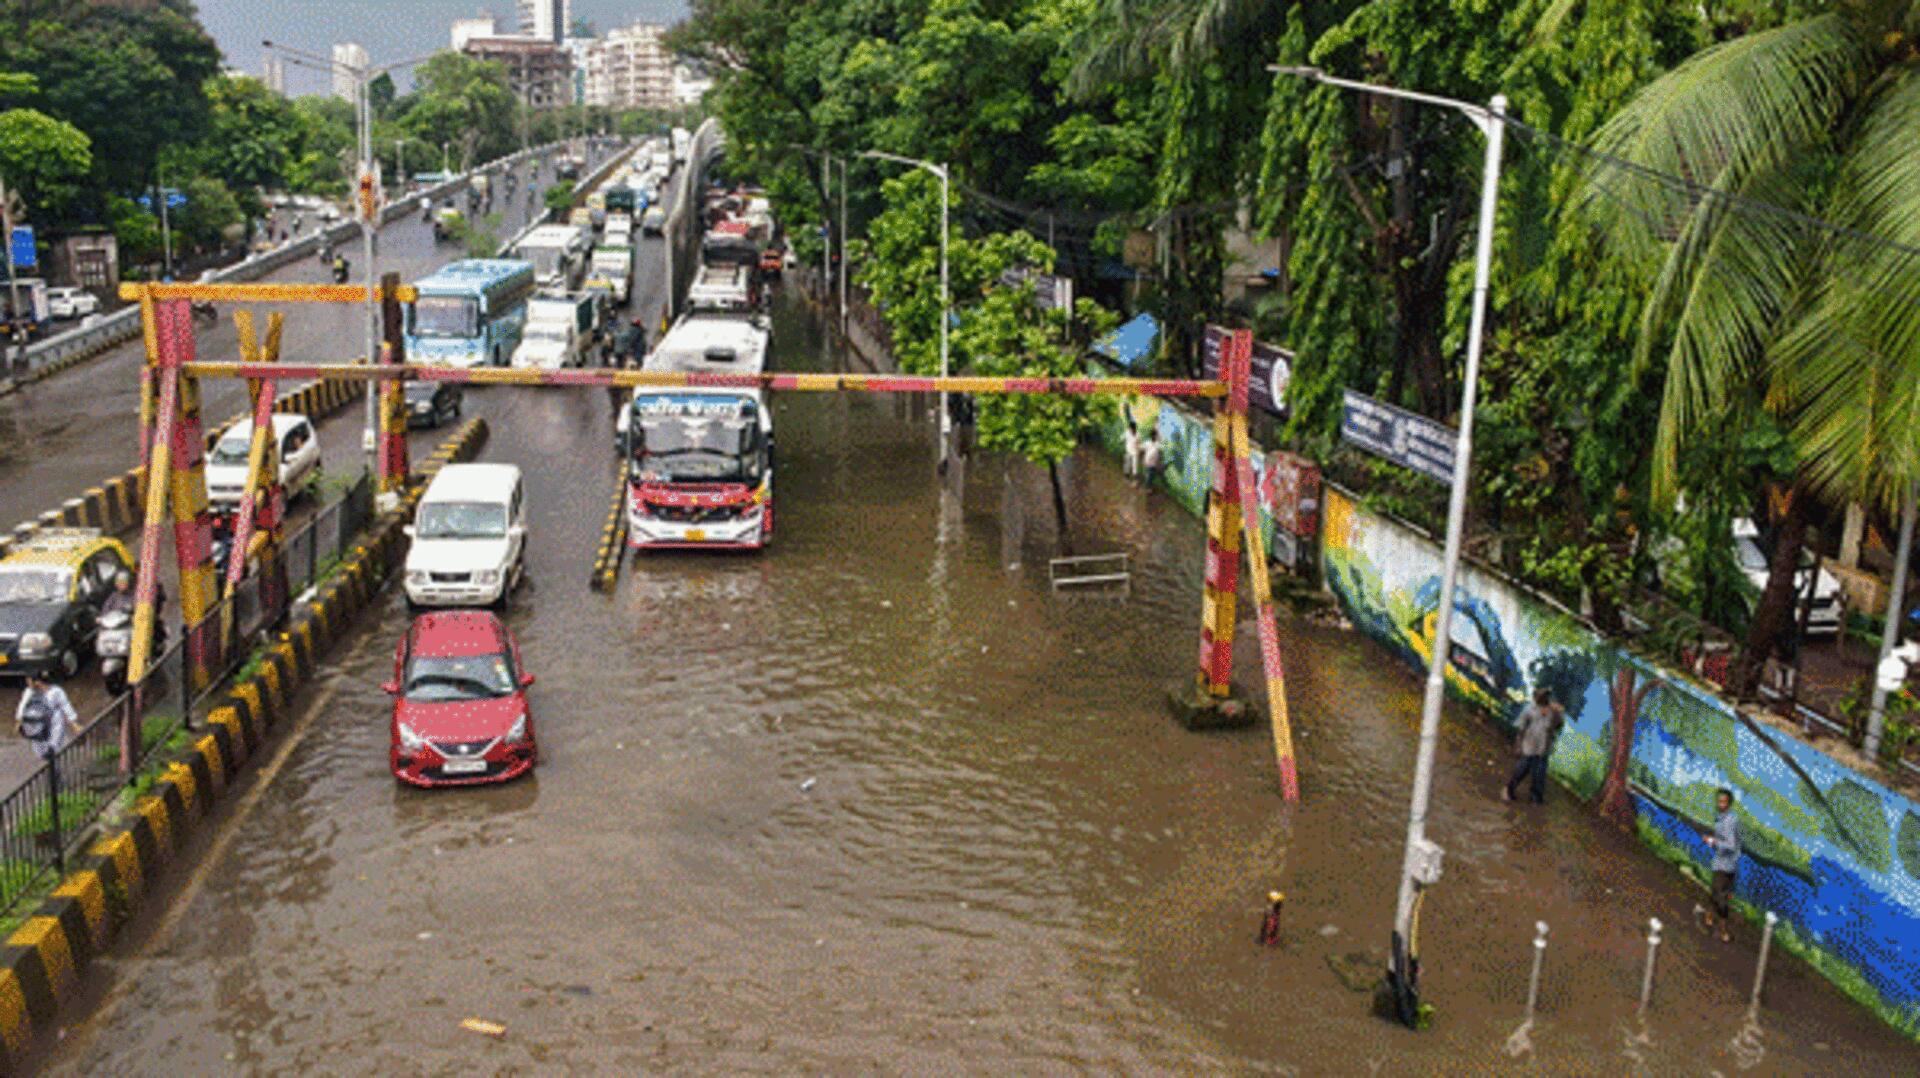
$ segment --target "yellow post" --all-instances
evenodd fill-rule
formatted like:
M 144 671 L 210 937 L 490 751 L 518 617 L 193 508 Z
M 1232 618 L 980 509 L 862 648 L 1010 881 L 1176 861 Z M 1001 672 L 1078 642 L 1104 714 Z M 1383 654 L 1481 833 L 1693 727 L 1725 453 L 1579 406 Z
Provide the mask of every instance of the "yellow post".
M 1227 409 L 1217 408 L 1212 428 L 1214 465 L 1212 489 L 1207 511 L 1208 536 L 1202 631 L 1197 685 L 1206 695 L 1225 700 L 1230 694 L 1233 643 L 1237 612 L 1236 593 L 1238 581 L 1240 542 L 1238 484 L 1230 456 L 1230 427 Z
M 1298 777 L 1285 689 L 1285 680 L 1272 602 L 1271 584 L 1264 538 L 1260 530 L 1257 500 L 1249 496 L 1242 504 L 1242 526 L 1245 536 L 1253 598 L 1257 610 L 1263 666 L 1266 675 L 1273 740 L 1284 801 L 1299 801 Z M 1250 438 L 1244 413 L 1236 413 L 1231 420 L 1234 463 L 1240 488 L 1250 493 L 1257 490 L 1252 468 Z

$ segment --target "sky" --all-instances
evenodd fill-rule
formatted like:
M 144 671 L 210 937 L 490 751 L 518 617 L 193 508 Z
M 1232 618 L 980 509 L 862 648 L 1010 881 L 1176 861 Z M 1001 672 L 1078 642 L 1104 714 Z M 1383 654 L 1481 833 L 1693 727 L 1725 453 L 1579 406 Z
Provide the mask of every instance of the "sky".
M 503 32 L 514 32 L 518 23 L 515 0 L 198 0 L 199 17 L 226 55 L 228 65 L 258 76 L 263 74 L 263 38 L 327 56 L 335 42 L 355 41 L 366 47 L 375 65 L 407 59 L 450 47 L 450 26 L 455 19 L 490 13 L 496 17 Z M 686 15 L 686 0 L 573 0 L 573 16 L 592 21 L 599 32 L 636 22 L 674 23 Z M 326 92 L 330 86 L 327 74 L 288 64 L 287 91 L 294 95 Z M 403 89 L 410 84 L 399 72 L 395 74 Z

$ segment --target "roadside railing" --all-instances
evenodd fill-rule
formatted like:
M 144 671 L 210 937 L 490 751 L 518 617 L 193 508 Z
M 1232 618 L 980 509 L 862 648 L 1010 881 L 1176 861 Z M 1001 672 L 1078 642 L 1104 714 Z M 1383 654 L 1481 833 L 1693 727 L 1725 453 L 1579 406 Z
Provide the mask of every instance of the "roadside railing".
M 275 557 L 257 566 L 200 621 L 189 627 L 172 626 L 164 647 L 152 659 L 146 677 L 85 718 L 70 739 L 0 800 L 0 913 L 6 913 L 43 883 L 58 879 L 69 856 L 93 837 L 94 825 L 111 809 L 136 801 L 154 776 L 150 763 L 193 731 L 232 677 L 256 661 L 270 632 L 285 619 L 292 599 L 327 579 L 340 556 L 374 517 L 372 477 L 364 471 L 342 494 L 281 544 Z M 196 651 L 212 656 L 209 671 L 196 678 L 188 658 Z

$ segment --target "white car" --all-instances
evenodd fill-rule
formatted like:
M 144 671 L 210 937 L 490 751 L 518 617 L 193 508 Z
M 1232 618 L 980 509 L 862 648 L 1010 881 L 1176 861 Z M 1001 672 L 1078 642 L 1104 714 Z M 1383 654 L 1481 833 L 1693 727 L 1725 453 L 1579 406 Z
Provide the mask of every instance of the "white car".
M 210 504 L 218 508 L 237 508 L 243 496 L 253 433 L 252 419 L 244 419 L 228 429 L 216 443 L 207 459 L 205 474 Z M 279 477 L 290 499 L 321 466 L 320 448 L 315 430 L 306 416 L 294 414 L 275 414 L 272 418 L 272 430 L 279 449 Z
M 1844 622 L 1844 600 L 1838 580 L 1822 566 L 1812 552 L 1803 550 L 1795 582 L 1794 624 L 1797 628 L 1809 581 L 1808 574 L 1812 573 L 1813 598 L 1807 624 L 1808 636 L 1833 636 L 1838 634 Z M 1764 590 L 1770 575 L 1767 552 L 1761 548 L 1757 525 L 1750 518 L 1738 518 L 1731 522 L 1735 559 L 1744 577 L 1757 590 Z
M 409 604 L 416 606 L 501 606 L 524 575 L 526 511 L 522 473 L 516 465 L 486 463 L 447 464 L 439 471 L 418 504 L 414 522 L 405 531 L 412 541 L 405 564 L 404 586 Z
M 100 304 L 98 298 L 91 293 L 77 287 L 58 287 L 48 289 L 46 295 L 50 317 L 57 319 L 71 319 L 99 312 Z
M 527 324 L 520 344 L 512 356 L 512 366 L 519 368 L 553 370 L 580 364 L 585 346 L 571 322 L 534 321 Z

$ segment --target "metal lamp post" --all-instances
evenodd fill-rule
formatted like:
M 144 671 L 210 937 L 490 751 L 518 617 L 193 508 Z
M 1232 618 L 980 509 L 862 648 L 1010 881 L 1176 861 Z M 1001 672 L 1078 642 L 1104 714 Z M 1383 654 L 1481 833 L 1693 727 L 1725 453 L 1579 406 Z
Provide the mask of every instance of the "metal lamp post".
M 1392 953 L 1408 955 L 1406 971 L 1414 979 L 1405 987 L 1417 992 L 1416 942 L 1411 935 L 1418 887 L 1438 879 L 1440 850 L 1425 838 L 1445 679 L 1450 657 L 1450 632 L 1463 538 L 1479 366 L 1482 352 L 1507 100 L 1497 93 L 1487 105 L 1328 76 L 1318 68 L 1271 66 L 1269 70 L 1359 92 L 1413 101 L 1458 111 L 1477 125 L 1487 138 L 1475 246 L 1474 281 L 1460 415 L 1449 498 L 1443 572 L 1426 682 L 1396 911 Z
M 861 152 L 860 157 L 886 160 L 921 168 L 938 177 L 941 185 L 941 230 L 940 275 L 941 310 L 939 332 L 940 375 L 943 379 L 949 376 L 949 323 L 951 319 L 948 261 L 950 199 L 950 178 L 948 168 L 944 165 L 876 150 Z M 940 463 L 943 472 L 948 463 L 951 437 L 951 422 L 947 392 L 943 388 L 939 400 Z
M 358 184 L 373 184 L 373 136 L 369 84 L 376 76 L 428 61 L 433 53 L 374 67 L 357 67 L 341 63 L 327 57 L 263 39 L 263 47 L 280 53 L 298 65 L 351 74 L 355 84 L 355 107 L 358 152 L 360 156 Z M 377 226 L 370 203 L 361 207 L 362 254 L 367 290 L 365 309 L 367 363 L 376 363 L 381 330 L 380 305 L 373 289 L 378 278 L 375 241 Z M 368 392 L 366 396 L 365 424 L 363 430 L 363 451 L 371 461 L 376 452 L 378 443 L 378 393 Z

